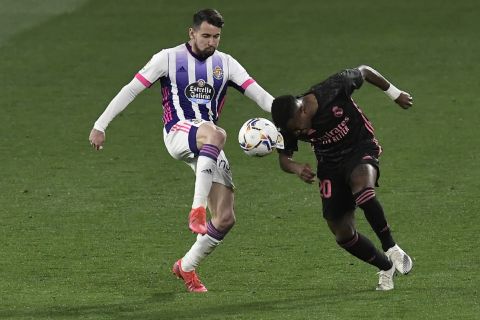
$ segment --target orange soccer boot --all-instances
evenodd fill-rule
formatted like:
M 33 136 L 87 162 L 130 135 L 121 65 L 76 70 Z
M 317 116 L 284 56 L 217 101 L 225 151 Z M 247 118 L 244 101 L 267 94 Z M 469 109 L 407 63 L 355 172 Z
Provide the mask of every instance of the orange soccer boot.
M 183 271 L 181 267 L 181 259 L 177 261 L 176 261 L 173 266 L 172 271 L 177 278 L 182 279 L 183 279 L 186 287 L 189 292 L 205 292 L 209 291 L 207 289 L 202 283 L 196 274 L 195 270 L 188 272 Z
M 189 215 L 189 229 L 194 233 L 201 234 L 203 235 L 207 233 L 206 214 L 206 210 L 205 208 L 200 206 L 200 207 L 192 209 Z

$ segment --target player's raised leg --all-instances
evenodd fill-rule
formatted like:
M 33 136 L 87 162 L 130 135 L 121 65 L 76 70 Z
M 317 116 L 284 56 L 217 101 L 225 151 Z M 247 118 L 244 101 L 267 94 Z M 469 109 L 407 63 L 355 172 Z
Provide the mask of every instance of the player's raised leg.
M 194 196 L 191 211 L 189 215 L 189 227 L 192 232 L 200 234 L 207 234 L 206 215 L 207 200 L 212 184 L 214 171 L 216 167 L 218 155 L 223 148 L 226 140 L 226 132 L 221 128 L 216 126 L 212 123 L 206 122 L 199 127 L 196 136 L 196 143 L 199 151 L 196 169 L 196 175 Z

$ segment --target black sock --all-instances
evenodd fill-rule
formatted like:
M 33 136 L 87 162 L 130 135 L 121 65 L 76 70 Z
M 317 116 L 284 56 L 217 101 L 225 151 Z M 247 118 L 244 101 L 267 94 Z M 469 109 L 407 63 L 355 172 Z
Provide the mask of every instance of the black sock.
M 395 242 L 392 237 L 391 233 L 390 228 L 386 220 L 382 206 L 376 198 L 375 194 L 375 190 L 372 188 L 367 188 L 353 195 L 357 204 L 364 212 L 366 218 L 375 233 L 381 242 L 383 251 L 386 251 L 395 245 Z
M 382 270 L 389 270 L 392 266 L 392 264 L 384 253 L 377 249 L 370 240 L 357 232 L 355 232 L 353 238 L 345 242 L 337 243 L 348 252 L 361 260 L 373 265 Z

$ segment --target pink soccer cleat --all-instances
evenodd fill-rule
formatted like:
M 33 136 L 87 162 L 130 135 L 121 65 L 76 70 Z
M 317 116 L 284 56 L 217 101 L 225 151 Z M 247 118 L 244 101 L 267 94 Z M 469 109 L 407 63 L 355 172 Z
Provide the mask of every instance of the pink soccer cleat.
M 207 233 L 206 216 L 206 209 L 203 207 L 197 207 L 199 208 L 192 209 L 189 215 L 189 229 L 194 233 L 202 234 L 203 235 Z
M 176 261 L 173 266 L 172 271 L 177 278 L 182 279 L 184 280 L 185 284 L 186 287 L 189 292 L 205 292 L 209 291 L 207 289 L 202 283 L 197 276 L 195 272 L 195 269 L 194 271 L 186 272 L 182 270 L 181 265 L 181 259 L 177 261 Z

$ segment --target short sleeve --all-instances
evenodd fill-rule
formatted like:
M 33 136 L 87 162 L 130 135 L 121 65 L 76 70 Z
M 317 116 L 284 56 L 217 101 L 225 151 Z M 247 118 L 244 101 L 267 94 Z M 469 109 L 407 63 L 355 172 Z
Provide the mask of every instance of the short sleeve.
M 363 77 L 359 69 L 346 69 L 339 74 L 343 79 L 344 84 L 347 95 L 352 95 L 353 91 L 359 89 L 362 85 L 364 81 Z
M 281 132 L 283 136 L 284 140 L 284 149 L 277 149 L 279 153 L 285 154 L 291 156 L 294 152 L 298 151 L 298 140 L 294 136 L 287 133 Z

